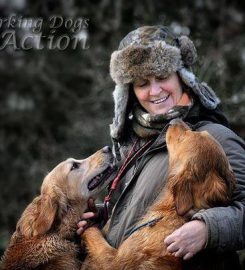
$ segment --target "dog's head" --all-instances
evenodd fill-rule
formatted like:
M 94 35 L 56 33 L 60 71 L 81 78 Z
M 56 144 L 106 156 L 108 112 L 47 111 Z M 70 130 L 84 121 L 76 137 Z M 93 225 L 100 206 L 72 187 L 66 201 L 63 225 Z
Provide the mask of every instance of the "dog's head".
M 57 165 L 45 178 L 41 187 L 41 195 L 34 199 L 34 201 L 27 207 L 17 225 L 17 227 L 25 237 L 42 235 L 50 230 L 55 220 L 62 220 L 62 219 L 66 212 L 68 207 L 77 203 L 78 204 L 84 203 L 84 207 L 86 208 L 86 202 L 90 197 L 95 198 L 106 185 L 108 185 L 114 176 L 116 169 L 113 163 L 114 158 L 111 150 L 109 147 L 105 147 L 86 159 L 78 160 L 70 158 Z
M 109 147 L 105 147 L 94 154 L 86 159 L 81 160 L 77 160 L 72 158 L 67 159 L 56 166 L 45 178 L 42 185 L 41 190 L 41 194 L 49 194 L 54 193 L 54 196 L 59 196 L 59 192 L 57 190 L 64 193 L 68 200 L 73 200 L 77 198 L 82 198 L 86 200 L 91 197 L 96 197 L 104 187 L 108 184 L 111 179 L 111 175 L 115 172 L 115 168 L 113 164 L 113 157 L 111 149 Z
M 177 212 L 180 215 L 184 215 L 193 209 L 204 209 L 221 205 L 225 205 L 230 201 L 235 185 L 235 178 L 224 151 L 219 143 L 206 131 L 192 131 L 182 120 L 173 120 L 167 131 L 166 138 L 167 147 L 169 152 L 169 186 L 173 193 L 175 203 Z

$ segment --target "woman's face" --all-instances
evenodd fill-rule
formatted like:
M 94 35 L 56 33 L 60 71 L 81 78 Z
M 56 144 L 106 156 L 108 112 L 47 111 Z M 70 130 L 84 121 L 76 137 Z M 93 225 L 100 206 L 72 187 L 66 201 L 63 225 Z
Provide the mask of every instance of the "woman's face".
M 163 114 L 167 112 L 173 107 L 178 104 L 182 95 L 182 89 L 181 85 L 180 80 L 176 73 L 172 73 L 168 78 L 163 78 L 152 76 L 148 77 L 144 79 L 140 79 L 134 82 L 133 86 L 134 92 L 139 102 L 144 109 L 152 115 Z

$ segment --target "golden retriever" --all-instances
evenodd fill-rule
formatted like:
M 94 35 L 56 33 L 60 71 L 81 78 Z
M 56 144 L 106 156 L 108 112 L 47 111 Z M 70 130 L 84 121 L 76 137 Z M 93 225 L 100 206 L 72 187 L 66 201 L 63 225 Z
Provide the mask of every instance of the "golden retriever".
M 189 127 L 180 120 L 172 121 L 171 126 L 167 129 L 166 139 L 169 155 L 169 173 L 167 183 L 165 188 L 156 201 L 149 209 L 146 214 L 136 227 L 129 237 L 116 249 L 110 246 L 104 239 L 100 231 L 93 227 L 89 228 L 84 232 L 83 237 L 87 248 L 88 256 L 82 266 L 82 269 L 104 270 L 108 269 L 119 270 L 134 270 L 138 269 L 145 270 L 161 269 L 168 270 L 177 270 L 182 269 L 181 259 L 173 256 L 166 249 L 164 243 L 164 239 L 188 220 L 188 216 L 193 210 L 204 209 L 220 205 L 225 205 L 230 201 L 235 184 L 234 176 L 222 147 L 219 144 L 209 133 L 205 131 L 199 132 L 191 131 Z
M 78 257 L 79 251 L 79 245 L 75 243 L 75 239 L 77 224 L 87 207 L 87 201 L 90 197 L 95 198 L 98 194 L 110 181 L 114 171 L 113 160 L 113 156 L 110 147 L 105 147 L 88 158 L 83 160 L 68 159 L 62 162 L 53 169 L 45 178 L 41 187 L 41 194 L 32 201 L 26 208 L 17 224 L 16 230 L 12 237 L 3 257 L 0 269 L 5 270 L 23 269 L 54 270 L 73 270 L 80 269 L 81 263 Z

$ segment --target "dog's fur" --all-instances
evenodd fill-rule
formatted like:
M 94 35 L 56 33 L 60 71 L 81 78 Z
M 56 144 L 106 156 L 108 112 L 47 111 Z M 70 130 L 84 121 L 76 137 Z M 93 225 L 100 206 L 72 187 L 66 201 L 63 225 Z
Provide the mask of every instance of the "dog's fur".
M 205 131 L 201 132 L 196 132 L 192 131 L 181 121 L 177 121 L 169 127 L 166 136 L 166 140 L 169 153 L 169 174 L 167 183 L 165 188 L 156 201 L 143 218 L 139 224 L 143 224 L 156 218 L 161 217 L 163 218 L 153 226 L 146 226 L 139 229 L 132 234 L 116 249 L 112 248 L 104 239 L 101 233 L 98 229 L 92 227 L 87 229 L 83 234 L 83 238 L 87 247 L 88 256 L 81 269 L 106 270 L 106 269 L 121 270 L 125 269 L 130 270 L 140 269 L 145 270 L 161 269 L 168 270 L 177 270 L 182 269 L 181 260 L 168 253 L 164 244 L 164 239 L 188 220 L 188 216 L 195 210 L 208 208 L 221 205 L 225 205 L 230 201 L 235 184 L 234 175 L 229 165 L 228 161 L 222 148 L 214 138 Z
M 68 269 L 73 270 L 80 269 L 81 263 L 78 258 L 79 250 L 79 246 L 74 242 L 77 228 L 77 224 L 87 207 L 87 201 L 90 197 L 95 198 L 100 191 L 110 182 L 109 175 L 113 170 L 112 168 L 113 156 L 111 151 L 107 146 L 87 159 L 79 160 L 69 159 L 56 166 L 45 178 L 41 187 L 41 194 L 32 201 L 26 208 L 17 224 L 16 230 L 12 237 L 3 257 L 0 269 L 5 270 L 23 269 L 54 270 L 63 270 Z M 106 170 L 107 174 L 99 185 L 93 189 L 88 189 L 92 179 L 96 181 L 95 177 Z

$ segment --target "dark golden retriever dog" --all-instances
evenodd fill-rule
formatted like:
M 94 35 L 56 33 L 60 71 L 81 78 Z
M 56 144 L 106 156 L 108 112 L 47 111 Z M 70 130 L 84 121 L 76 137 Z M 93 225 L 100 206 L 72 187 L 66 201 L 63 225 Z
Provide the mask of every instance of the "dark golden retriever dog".
M 204 209 L 220 205 L 226 205 L 230 200 L 235 184 L 234 176 L 222 147 L 219 144 L 207 131 L 198 132 L 192 131 L 180 120 L 175 122 L 167 129 L 166 139 L 169 155 L 169 171 L 168 180 L 165 188 L 156 201 L 149 209 L 146 214 L 136 227 L 138 229 L 131 234 L 117 249 L 112 248 L 104 239 L 101 233 L 98 229 L 92 227 L 87 229 L 83 234 L 83 238 L 87 247 L 88 256 L 83 265 L 82 269 L 104 270 L 108 269 L 119 270 L 133 270 L 137 269 L 146 270 L 153 269 L 176 270 L 182 269 L 181 259 L 175 257 L 168 252 L 164 243 L 164 239 L 188 220 L 187 217 L 193 210 Z M 150 226 L 142 226 L 150 223 L 153 224 Z
M 81 264 L 78 258 L 79 246 L 75 244 L 74 240 L 77 227 L 77 223 L 80 219 L 87 206 L 87 201 L 90 197 L 95 198 L 98 194 L 109 182 L 114 170 L 112 153 L 109 147 L 105 147 L 88 158 L 83 160 L 76 160 L 71 158 L 57 165 L 45 178 L 41 187 L 41 194 L 32 201 L 26 208 L 17 224 L 16 230 L 12 237 L 3 257 L 0 269 L 5 270 L 23 269 L 54 270 L 73 270 L 80 269 Z

